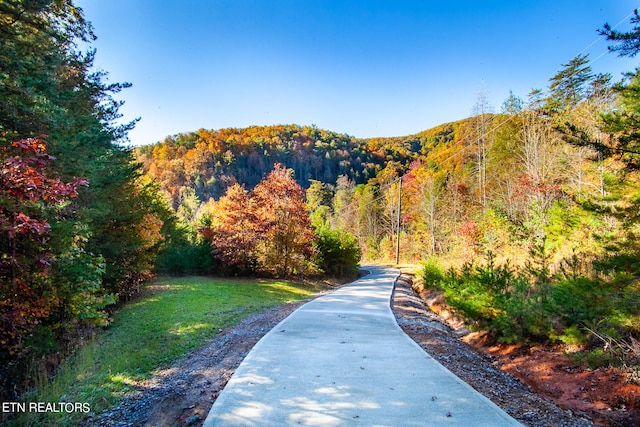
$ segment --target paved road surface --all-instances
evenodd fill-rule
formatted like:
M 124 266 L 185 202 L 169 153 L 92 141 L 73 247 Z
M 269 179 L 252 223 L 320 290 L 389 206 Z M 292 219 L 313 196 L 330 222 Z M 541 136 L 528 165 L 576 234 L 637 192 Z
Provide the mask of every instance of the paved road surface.
M 223 426 L 392 426 L 512 426 L 520 424 L 429 356 L 398 327 L 390 307 L 393 284 L 399 272 L 390 268 L 366 266 L 370 274 L 328 295 L 315 299 L 298 309 L 261 339 L 246 357 L 217 399 L 204 423 L 204 427 Z

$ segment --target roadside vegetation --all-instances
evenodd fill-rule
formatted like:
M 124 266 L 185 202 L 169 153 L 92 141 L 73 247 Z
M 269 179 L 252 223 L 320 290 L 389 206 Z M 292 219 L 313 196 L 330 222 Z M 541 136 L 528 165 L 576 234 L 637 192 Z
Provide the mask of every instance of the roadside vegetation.
M 421 273 L 425 286 L 440 289 L 449 305 L 462 317 L 478 328 L 488 330 L 493 338 L 502 342 L 529 345 L 541 344 L 560 345 L 574 358 L 594 368 L 616 366 L 624 368 L 630 381 L 638 382 L 640 375 L 640 279 L 639 222 L 640 192 L 638 124 L 640 75 L 637 69 L 615 85 L 609 83 L 611 76 L 592 74 L 587 57 L 577 56 L 551 79 L 548 91 L 535 91 L 526 104 L 512 99 L 502 108 L 506 112 L 490 125 L 502 128 L 489 140 L 479 141 L 474 174 L 478 181 L 469 196 L 475 195 L 477 203 L 460 203 L 466 214 L 454 237 L 465 243 L 462 247 L 432 252 Z M 638 52 L 640 21 L 636 11 L 633 32 L 621 33 L 604 26 L 601 33 L 614 43 L 610 50 L 626 56 L 635 56 Z M 473 189 L 468 180 L 465 188 Z
M 542 258 L 536 258 L 540 263 L 532 263 L 523 268 L 514 267 L 508 264 L 497 264 L 490 253 L 486 261 L 477 264 L 469 263 L 458 269 L 452 268 L 445 271 L 435 260 L 425 263 L 421 276 L 424 287 L 441 290 L 448 305 L 474 329 L 488 331 L 495 340 L 503 343 L 528 345 L 562 343 L 575 360 L 585 362 L 591 368 L 616 366 L 628 369 L 632 378 L 638 379 L 640 358 L 640 343 L 636 338 L 640 333 L 638 329 L 640 290 L 637 279 L 625 273 L 614 273 L 613 269 L 604 267 L 593 270 L 588 276 L 577 265 L 577 258 L 566 260 L 557 273 L 551 274 Z

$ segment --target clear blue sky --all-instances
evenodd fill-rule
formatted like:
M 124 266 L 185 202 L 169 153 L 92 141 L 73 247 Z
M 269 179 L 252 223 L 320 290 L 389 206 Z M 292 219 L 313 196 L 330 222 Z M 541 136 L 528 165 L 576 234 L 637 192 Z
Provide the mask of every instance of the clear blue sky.
M 169 135 L 205 128 L 209 129 L 295 123 L 363 137 L 408 135 L 440 124 L 470 116 L 479 91 L 484 87 L 495 112 L 511 91 L 525 99 L 533 88 L 546 89 L 550 77 L 579 52 L 589 54 L 595 72 L 610 72 L 619 80 L 622 71 L 633 71 L 639 61 L 619 58 L 606 52 L 607 41 L 598 38 L 596 30 L 606 22 L 614 25 L 627 18 L 617 29 L 630 29 L 628 16 L 640 2 L 621 0 L 466 1 L 332 0 L 76 0 L 94 26 L 98 39 L 93 45 L 97 50 L 96 67 L 108 72 L 111 82 L 129 81 L 134 85 L 117 96 L 126 103 L 121 110 L 126 119 L 142 118 L 130 135 L 132 145 L 154 143 Z

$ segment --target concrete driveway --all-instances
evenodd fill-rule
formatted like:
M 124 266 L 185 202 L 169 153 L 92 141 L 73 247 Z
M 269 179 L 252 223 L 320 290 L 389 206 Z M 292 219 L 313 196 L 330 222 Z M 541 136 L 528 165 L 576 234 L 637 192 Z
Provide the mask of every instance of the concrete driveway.
M 203 426 L 392 426 L 512 426 L 520 424 L 429 356 L 399 328 L 389 306 L 394 282 L 400 272 L 396 269 L 374 266 L 365 266 L 370 274 L 328 295 L 315 299 L 298 309 L 261 339 L 246 357 L 217 399 Z

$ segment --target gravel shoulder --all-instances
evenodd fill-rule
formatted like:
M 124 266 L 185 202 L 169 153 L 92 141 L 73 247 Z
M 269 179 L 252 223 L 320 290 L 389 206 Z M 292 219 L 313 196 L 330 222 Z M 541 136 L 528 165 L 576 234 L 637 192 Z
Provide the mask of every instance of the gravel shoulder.
M 140 384 L 116 407 L 98 414 L 93 414 L 84 424 L 88 426 L 201 426 L 219 393 L 247 354 L 260 338 L 306 301 L 282 306 L 252 315 L 233 327 L 223 330 L 207 344 L 168 368 L 160 370 L 150 379 Z M 446 325 L 440 318 L 430 311 L 412 289 L 409 276 L 401 276 L 395 287 L 392 302 L 392 308 L 401 328 L 438 361 L 526 426 L 590 426 L 594 425 L 587 415 L 560 408 L 550 401 L 535 393 L 516 379 L 495 366 L 493 360 L 459 339 L 461 335 Z M 401 369 L 401 355 L 397 355 L 400 359 L 396 368 Z

